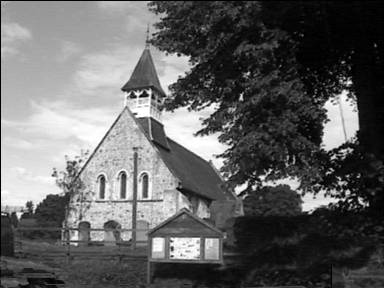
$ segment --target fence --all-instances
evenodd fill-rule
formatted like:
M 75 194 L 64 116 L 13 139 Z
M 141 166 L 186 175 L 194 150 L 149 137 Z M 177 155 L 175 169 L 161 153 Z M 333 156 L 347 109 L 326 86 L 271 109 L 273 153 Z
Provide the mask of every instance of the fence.
M 14 230 L 15 240 L 15 247 L 16 253 L 32 256 L 38 256 L 41 258 L 54 258 L 65 257 L 68 264 L 74 257 L 89 258 L 117 258 L 120 262 L 124 258 L 136 258 L 140 259 L 146 257 L 146 247 L 147 239 L 137 240 L 124 240 L 120 237 L 117 237 L 113 240 L 92 240 L 89 236 L 84 240 L 80 240 L 80 233 L 89 235 L 93 232 L 111 233 L 115 236 L 120 235 L 125 232 L 133 232 L 145 234 L 149 229 L 117 229 L 71 228 L 67 227 L 63 228 L 53 227 L 19 227 Z M 55 232 L 60 233 L 62 238 L 48 239 L 57 241 L 54 243 L 47 243 L 45 237 L 39 237 L 39 235 L 48 235 Z M 72 236 L 77 232 L 77 237 Z M 77 238 L 76 240 L 70 238 Z

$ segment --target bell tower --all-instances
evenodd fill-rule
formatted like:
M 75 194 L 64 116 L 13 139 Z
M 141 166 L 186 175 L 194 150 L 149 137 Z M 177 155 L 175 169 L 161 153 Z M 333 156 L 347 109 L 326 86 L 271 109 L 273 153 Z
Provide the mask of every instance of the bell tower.
M 128 106 L 132 113 L 138 118 L 143 118 L 150 117 L 160 122 L 161 124 L 161 113 L 162 105 L 166 96 L 161 86 L 154 64 L 150 51 L 148 36 L 149 32 L 147 29 L 147 35 L 146 46 L 128 82 L 121 88 L 124 93 L 124 106 Z

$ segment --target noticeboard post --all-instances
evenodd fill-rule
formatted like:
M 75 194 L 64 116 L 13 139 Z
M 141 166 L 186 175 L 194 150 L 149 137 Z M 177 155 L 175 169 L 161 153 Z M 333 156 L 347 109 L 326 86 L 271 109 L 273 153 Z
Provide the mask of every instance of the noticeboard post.
M 193 214 L 186 209 L 182 209 L 177 213 L 160 224 L 148 232 L 148 262 L 147 281 L 149 285 L 152 280 L 152 273 L 151 269 L 152 263 L 180 263 L 215 264 L 223 264 L 223 233 L 215 227 Z

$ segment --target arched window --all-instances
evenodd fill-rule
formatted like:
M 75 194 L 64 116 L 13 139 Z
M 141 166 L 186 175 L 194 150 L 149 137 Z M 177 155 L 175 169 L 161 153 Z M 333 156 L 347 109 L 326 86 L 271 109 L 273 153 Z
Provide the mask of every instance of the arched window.
M 118 177 L 119 185 L 120 199 L 126 199 L 127 191 L 127 174 L 123 171 L 121 172 L 120 172 Z
M 104 175 L 100 175 L 98 178 L 98 191 L 99 199 L 105 199 L 106 182 L 106 179 Z
M 147 173 L 142 173 L 140 177 L 139 183 L 140 185 L 141 199 L 148 199 L 149 197 L 149 177 Z
M 133 91 L 129 94 L 129 98 L 132 99 L 136 99 L 137 98 L 134 92 Z
M 149 96 L 149 95 L 145 90 L 138 96 L 141 98 L 145 98 Z

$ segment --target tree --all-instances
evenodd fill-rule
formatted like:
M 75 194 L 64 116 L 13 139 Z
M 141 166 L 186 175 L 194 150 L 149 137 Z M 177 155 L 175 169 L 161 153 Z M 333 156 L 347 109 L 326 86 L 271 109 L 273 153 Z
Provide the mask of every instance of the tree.
M 34 205 L 32 201 L 27 201 L 25 205 L 27 210 L 27 212 L 29 215 L 33 215 L 34 207 Z
M 360 2 L 275 1 L 189 1 L 177 2 L 154 1 L 149 4 L 152 11 L 162 16 L 151 43 L 163 51 L 189 56 L 191 70 L 170 87 L 171 96 L 165 107 L 171 111 L 182 106 L 196 111 L 211 106 L 215 111 L 203 121 L 203 128 L 196 134 L 201 135 L 219 132 L 219 142 L 227 144 L 229 148 L 220 156 L 224 158 L 223 171 L 232 185 L 246 184 L 246 192 L 252 191 L 261 184 L 261 180 L 273 180 L 295 176 L 300 182 L 299 190 L 315 192 L 325 188 L 329 193 L 337 187 L 338 197 L 345 199 L 344 204 L 354 207 L 368 204 L 372 207 L 384 199 L 376 189 L 384 185 L 383 159 L 384 135 L 383 107 L 381 99 L 383 93 L 382 32 L 383 6 L 378 1 Z M 321 146 L 324 124 L 327 120 L 324 103 L 344 90 L 356 99 L 359 114 L 360 128 L 358 136 L 351 146 L 359 148 L 359 152 L 355 153 L 348 149 L 325 152 Z M 342 162 L 349 155 L 361 164 L 357 179 L 351 179 L 351 173 Z M 348 192 L 338 184 L 348 180 Z M 369 180 L 365 177 L 371 171 Z
M 302 211 L 302 201 L 300 195 L 289 187 L 288 185 L 279 185 L 275 187 L 269 186 L 263 187 L 249 195 L 244 199 L 244 211 L 245 215 L 252 216 L 294 216 L 299 215 Z
M 156 26 L 159 30 L 152 41 L 160 50 L 189 56 L 192 67 L 188 74 L 169 87 L 173 95 L 166 107 L 171 110 L 184 106 L 197 110 L 210 106 L 215 106 L 215 112 L 208 118 L 203 121 L 204 128 L 197 133 L 201 135 L 220 132 L 219 140 L 230 147 L 223 153 L 225 175 L 229 177 L 229 182 L 235 185 L 247 184 L 247 190 L 253 190 L 256 184 L 261 184 L 261 175 L 266 175 L 265 180 L 275 180 L 284 177 L 297 176 L 303 180 L 309 175 L 316 175 L 318 168 L 315 160 L 320 150 L 323 123 L 326 118 L 323 102 L 306 95 L 303 85 L 299 79 L 294 54 L 294 44 L 284 31 L 267 29 L 261 21 L 261 3 L 248 1 L 224 2 L 168 2 L 152 1 L 153 12 L 166 14 Z
M 300 77 L 309 91 L 316 97 L 330 98 L 343 90 L 349 91 L 351 97 L 356 97 L 357 105 L 359 112 L 360 136 L 361 145 L 365 147 L 366 151 L 382 157 L 384 153 L 384 120 L 382 95 L 383 97 L 383 58 L 384 54 L 383 33 L 384 5 L 379 1 L 357 1 L 353 2 L 315 1 L 296 2 L 276 1 L 265 1 L 263 5 L 263 21 L 268 27 L 282 29 L 288 32 L 290 36 L 297 44 L 296 56 L 301 66 L 300 71 Z
M 35 217 L 39 224 L 42 224 L 60 227 L 65 218 L 65 211 L 68 201 L 68 195 L 57 195 L 51 194 L 46 196 L 46 198 L 42 202 L 37 205 L 35 212 Z
M 52 177 L 56 178 L 56 184 L 62 191 L 63 196 L 62 200 L 64 201 L 65 209 L 65 214 L 64 219 L 65 223 L 64 225 L 66 226 L 69 213 L 71 208 L 73 209 L 74 207 L 70 207 L 70 203 L 74 200 L 75 196 L 78 196 L 84 187 L 84 185 L 79 176 L 82 167 L 85 163 L 89 155 L 89 150 L 85 151 L 81 150 L 80 156 L 76 156 L 72 161 L 66 154 L 65 158 L 66 164 L 65 171 L 58 171 L 55 167 L 53 170 Z M 80 207 L 80 221 L 81 219 L 82 207 Z M 77 201 L 79 198 L 82 205 L 82 197 L 77 197 Z
M 344 90 L 348 91 L 350 97 L 356 101 L 358 111 L 360 128 L 357 137 L 352 141 L 328 153 L 328 162 L 323 165 L 323 180 L 318 184 L 330 194 L 336 190 L 335 196 L 344 199 L 343 206 L 358 208 L 361 203 L 368 203 L 374 210 L 380 210 L 384 203 L 384 192 L 380 187 L 384 187 L 384 108 L 382 79 L 384 78 L 383 59 L 384 54 L 383 33 L 384 6 L 381 1 L 330 2 L 312 1 L 299 2 L 265 1 L 263 5 L 263 21 L 270 29 L 282 29 L 288 32 L 290 36 L 297 44 L 296 58 L 300 65 L 299 75 L 306 88 L 314 97 L 327 99 Z

